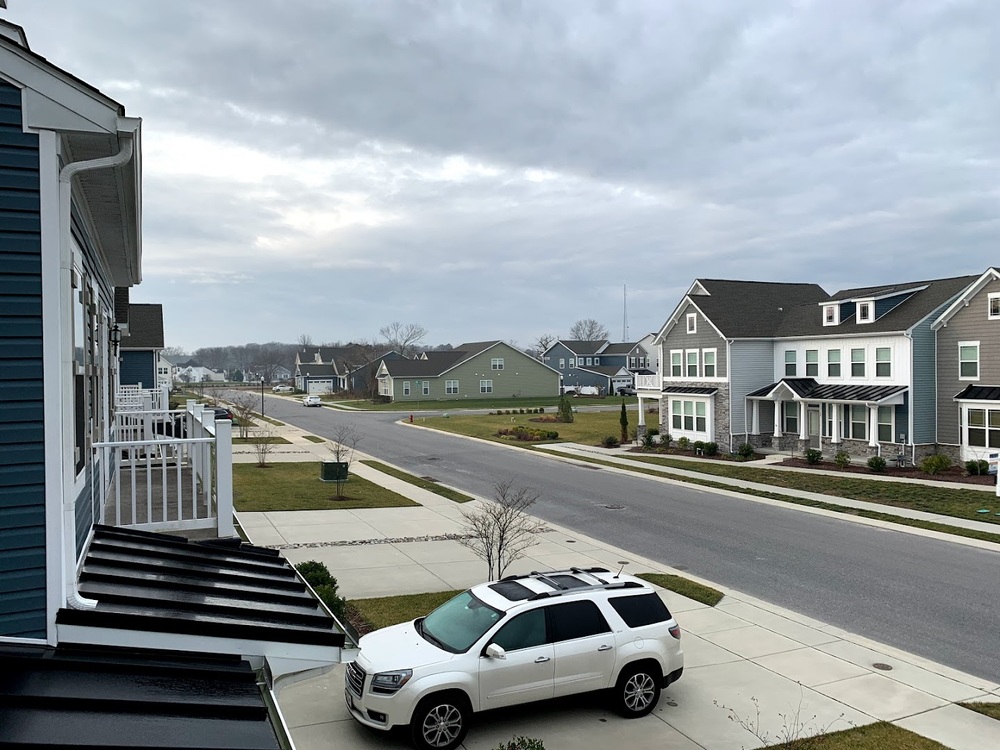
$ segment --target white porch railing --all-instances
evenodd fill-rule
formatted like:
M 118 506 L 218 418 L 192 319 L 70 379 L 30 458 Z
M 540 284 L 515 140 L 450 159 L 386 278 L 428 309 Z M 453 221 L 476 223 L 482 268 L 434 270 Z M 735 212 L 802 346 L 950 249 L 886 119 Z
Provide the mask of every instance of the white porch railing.
M 232 426 L 229 420 L 215 421 L 215 412 L 189 399 L 184 410 L 134 410 L 116 412 L 112 440 L 94 445 L 95 459 L 100 470 L 92 473 L 94 497 L 100 510 L 95 519 L 112 525 L 151 531 L 174 531 L 213 528 L 219 537 L 234 536 L 232 493 Z
M 636 380 L 636 390 L 650 390 L 660 392 L 662 388 L 660 377 L 658 374 L 649 375 L 645 374 L 638 374 L 635 376 Z
M 155 410 L 164 411 L 169 410 L 169 387 L 165 386 L 149 389 L 144 389 L 139 385 L 125 385 L 119 386 L 116 396 L 115 406 L 118 412 L 125 411 Z

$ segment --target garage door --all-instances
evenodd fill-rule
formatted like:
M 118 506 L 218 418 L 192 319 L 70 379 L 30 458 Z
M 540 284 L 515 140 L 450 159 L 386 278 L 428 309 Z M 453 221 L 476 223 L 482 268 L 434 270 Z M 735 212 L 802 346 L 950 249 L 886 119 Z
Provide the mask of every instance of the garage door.
M 327 394 L 332 392 L 332 379 L 327 379 L 323 380 L 319 379 L 311 379 L 308 383 L 308 394 Z

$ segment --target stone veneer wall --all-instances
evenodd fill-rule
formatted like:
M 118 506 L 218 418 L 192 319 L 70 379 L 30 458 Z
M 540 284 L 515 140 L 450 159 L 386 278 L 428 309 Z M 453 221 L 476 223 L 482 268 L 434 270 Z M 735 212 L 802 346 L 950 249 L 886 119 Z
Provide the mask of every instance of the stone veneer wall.
M 729 397 L 730 387 L 728 383 L 711 382 L 685 381 L 683 387 L 693 387 L 716 388 L 717 392 L 714 397 L 714 432 L 712 439 L 718 444 L 720 452 L 729 452 L 736 449 L 731 445 Z M 673 397 L 665 392 L 660 401 L 659 420 L 659 429 L 661 434 L 671 434 L 671 427 L 668 420 L 669 401 L 673 399 L 696 398 L 705 398 L 697 396 L 679 394 Z

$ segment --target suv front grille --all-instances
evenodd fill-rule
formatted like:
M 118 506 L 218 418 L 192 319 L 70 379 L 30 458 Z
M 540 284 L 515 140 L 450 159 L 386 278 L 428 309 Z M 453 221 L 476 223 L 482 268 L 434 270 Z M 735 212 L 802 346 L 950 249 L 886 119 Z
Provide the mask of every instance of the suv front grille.
M 347 665 L 346 674 L 347 682 L 350 688 L 359 698 L 362 697 L 366 674 L 364 670 L 357 665 L 356 662 L 352 662 Z

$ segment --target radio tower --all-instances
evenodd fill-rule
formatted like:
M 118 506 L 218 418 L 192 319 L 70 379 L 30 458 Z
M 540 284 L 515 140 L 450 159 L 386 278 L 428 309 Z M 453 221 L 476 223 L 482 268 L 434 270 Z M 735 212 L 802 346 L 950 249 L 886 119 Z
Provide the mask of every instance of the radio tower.
M 628 336 L 627 300 L 627 285 L 623 285 L 623 337 L 622 339 L 623 343 L 629 341 Z

